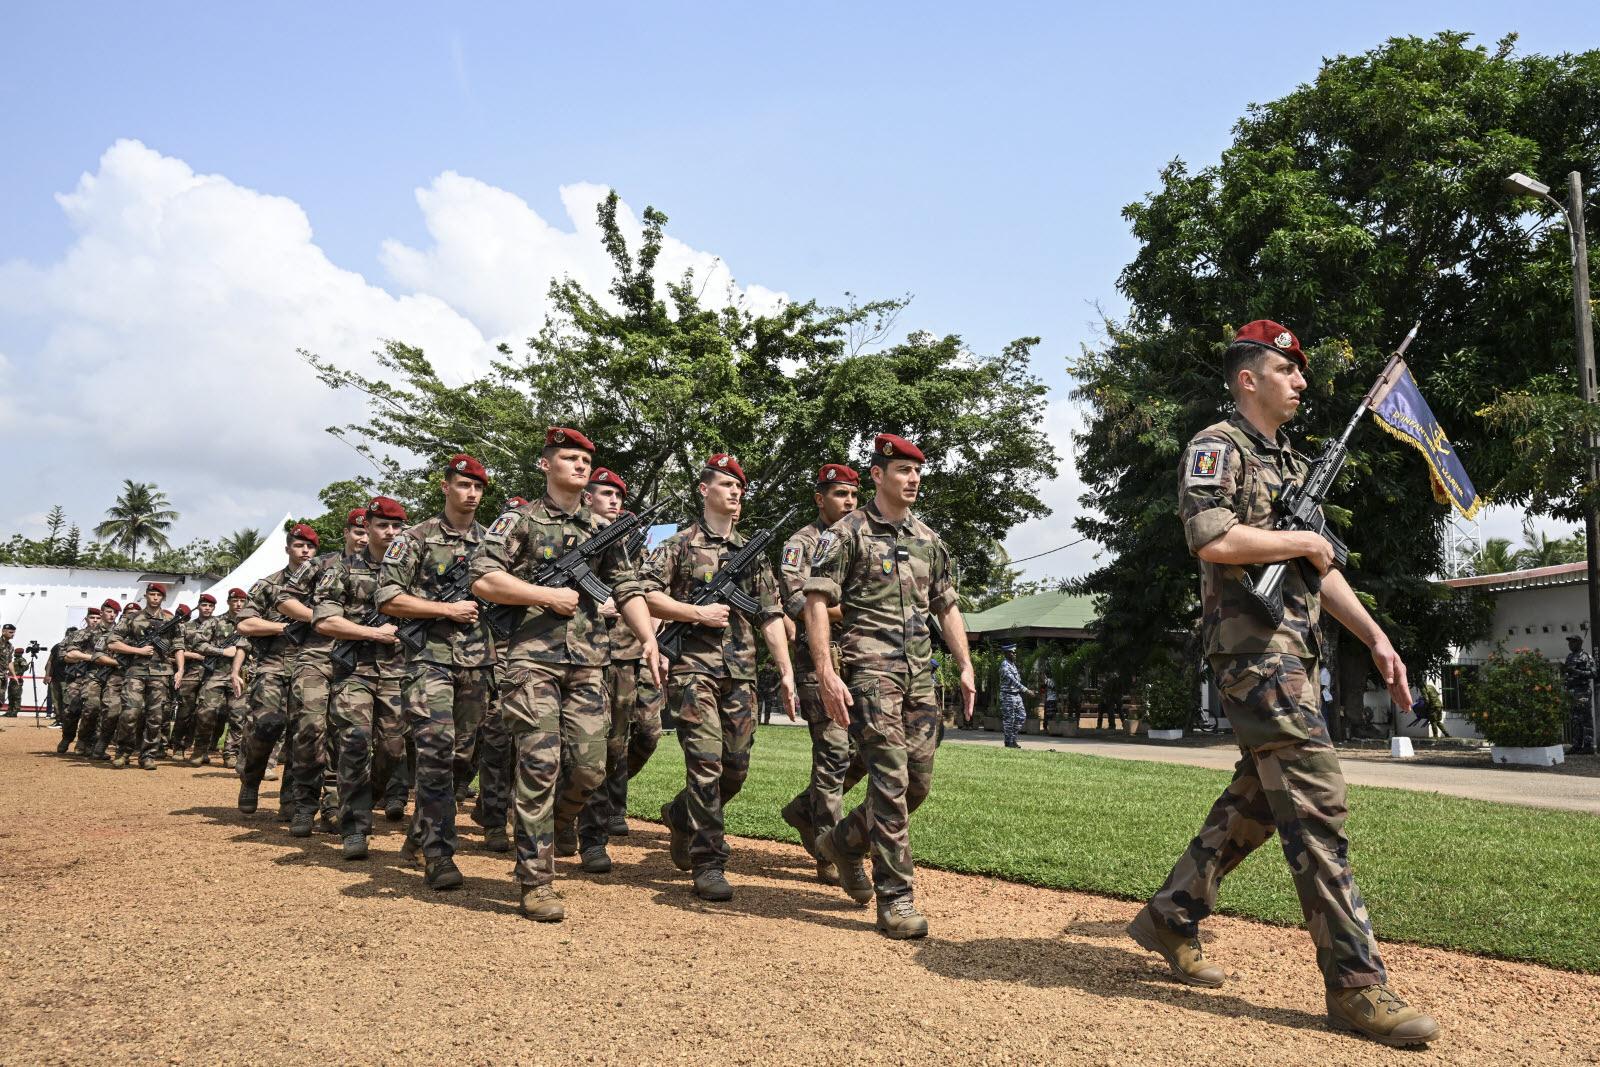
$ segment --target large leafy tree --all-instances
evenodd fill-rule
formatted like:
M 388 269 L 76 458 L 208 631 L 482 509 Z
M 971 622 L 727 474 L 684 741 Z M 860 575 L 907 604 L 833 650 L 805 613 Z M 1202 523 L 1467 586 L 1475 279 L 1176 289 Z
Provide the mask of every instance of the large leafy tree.
M 180 515 L 170 508 L 168 498 L 155 485 L 125 480 L 119 497 L 95 531 L 97 537 L 109 540 L 112 545 L 125 551 L 132 560 L 138 560 L 140 546 L 148 546 L 158 551 L 170 548 L 166 532 Z
M 380 475 L 335 484 L 323 493 L 331 520 L 349 489 L 382 486 L 424 514 L 438 506 L 437 475 L 446 456 L 463 448 L 481 456 L 495 480 L 485 511 L 512 495 L 541 491 L 536 464 L 548 424 L 579 426 L 600 445 L 598 461 L 623 475 L 635 500 L 674 499 L 681 519 L 693 508 L 692 484 L 706 455 L 723 450 L 737 454 L 753 484 L 742 525 L 751 530 L 773 521 L 790 505 L 811 506 L 811 474 L 825 461 L 865 461 L 874 431 L 903 432 L 929 452 L 924 516 L 947 538 L 968 583 L 997 580 L 1000 565 L 991 549 L 1017 522 L 1046 513 L 1034 490 L 1054 469 L 1055 455 L 1040 427 L 1047 390 L 1028 370 L 1034 338 L 1019 338 L 994 355 L 974 354 L 958 337 L 913 333 L 900 344 L 886 343 L 907 301 L 893 300 L 824 307 L 813 301 L 788 304 L 769 314 L 704 302 L 693 277 L 662 281 L 655 272 L 667 217 L 647 208 L 640 247 L 630 250 L 618 222 L 615 192 L 598 207 L 601 235 L 616 274 L 605 299 L 566 279 L 552 284 L 553 314 L 521 354 L 504 347 L 488 375 L 457 387 L 441 381 L 423 351 L 393 340 L 377 355 L 385 373 L 369 378 L 306 355 L 327 385 L 362 390 L 370 398 L 370 418 L 336 431 L 377 466 Z
M 1368 53 L 1326 60 L 1314 81 L 1269 104 L 1251 106 L 1218 163 L 1195 170 L 1176 160 L 1163 171 L 1161 189 L 1124 210 L 1141 247 L 1118 282 L 1131 306 L 1127 321 L 1109 325 L 1107 343 L 1084 354 L 1073 368 L 1090 415 L 1077 450 L 1093 508 L 1077 525 L 1110 549 L 1110 561 L 1083 584 L 1099 597 L 1108 660 L 1130 671 L 1143 661 L 1148 635 L 1198 626 L 1197 579 L 1175 513 L 1178 456 L 1186 439 L 1228 409 L 1219 357 L 1239 323 L 1265 317 L 1292 325 L 1309 349 L 1311 386 L 1292 432 L 1305 450 L 1315 450 L 1341 429 L 1388 354 L 1415 319 L 1423 325 L 1408 361 L 1478 487 L 1505 502 L 1548 504 L 1573 490 L 1572 479 L 1542 498 L 1521 478 L 1527 457 L 1489 409 L 1504 392 L 1575 381 L 1566 242 L 1501 188 L 1506 174 L 1559 175 L 1600 159 L 1600 54 L 1516 56 L 1512 37 L 1493 50 L 1472 46 L 1465 34 L 1443 33 L 1431 39 L 1397 38 Z M 1441 570 L 1445 508 L 1432 500 L 1422 459 L 1368 425 L 1354 434 L 1350 463 L 1328 509 L 1356 554 L 1347 575 L 1416 667 L 1435 665 L 1483 624 L 1483 606 L 1444 597 L 1429 579 Z M 1341 653 L 1360 681 L 1361 648 L 1344 640 Z M 1548 404 L 1538 409 L 1542 432 L 1556 419 Z

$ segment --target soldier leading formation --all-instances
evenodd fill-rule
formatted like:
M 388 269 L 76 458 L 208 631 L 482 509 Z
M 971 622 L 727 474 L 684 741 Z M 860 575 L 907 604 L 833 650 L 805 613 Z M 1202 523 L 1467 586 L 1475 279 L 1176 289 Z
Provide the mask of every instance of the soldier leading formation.
M 476 515 L 490 476 L 473 456 L 453 455 L 442 474 L 443 512 L 413 526 L 400 502 L 381 495 L 349 514 L 342 549 L 320 554 L 317 532 L 300 524 L 287 531 L 285 567 L 246 590 L 230 589 L 225 615 L 204 595 L 193 619 L 164 611 L 165 588 L 151 583 L 141 605 L 105 601 L 60 646 L 66 677 L 60 751 L 153 770 L 164 753 L 203 767 L 217 755 L 238 773 L 240 813 L 255 814 L 261 782 L 281 758 L 280 816 L 300 838 L 320 828 L 338 835 L 347 861 L 368 857 L 375 807 L 398 823 L 415 795 L 401 852 L 435 892 L 460 887 L 458 806 L 471 798 L 484 849 L 512 853 L 525 917 L 557 923 L 567 915 L 555 858 L 576 855 L 586 875 L 610 872 L 609 838 L 627 834 L 627 785 L 653 755 L 669 710 L 686 760 L 684 788 L 661 809 L 672 863 L 691 878 L 690 892 L 712 903 L 733 898 L 724 814 L 747 780 L 757 717 L 757 638 L 767 647 L 783 711 L 804 717 L 813 744 L 810 782 L 780 811 L 815 863 L 817 880 L 876 910 L 876 928 L 891 939 L 923 938 L 929 923 L 917 906 L 908 819 L 930 792 L 940 718 L 934 690 L 932 621 L 959 669 L 963 716 L 970 721 L 976 688 L 951 562 L 940 536 L 913 513 L 926 456 L 912 441 L 883 432 L 872 443 L 872 500 L 858 508 L 859 472 L 841 463 L 826 463 L 815 475 L 816 516 L 785 539 L 776 571 L 763 555 L 769 531 L 748 540 L 738 527 L 748 480 L 735 456 L 712 454 L 699 474 L 700 516 L 648 553 L 621 475 L 593 464 L 597 446 L 576 428 L 550 427 L 539 462 L 546 491 L 481 526 Z M 1323 537 L 1272 530 L 1275 493 L 1304 479 L 1307 464 L 1283 432 L 1306 386 L 1304 353 L 1288 328 L 1262 319 L 1240 329 L 1223 362 L 1236 413 L 1196 434 L 1183 454 L 1178 505 L 1190 549 L 1201 561 L 1204 645 L 1242 752 L 1234 777 L 1165 882 L 1127 929 L 1184 983 L 1219 987 L 1225 979 L 1198 936 L 1226 875 L 1276 832 L 1280 836 L 1323 973 L 1330 1024 L 1397 1046 L 1436 1039 L 1439 1025 L 1393 992 L 1349 863 L 1344 781 L 1316 695 L 1323 607 L 1367 645 L 1392 695 L 1408 697 L 1405 666 L 1337 569 Z M 1250 610 L 1246 567 L 1292 559 L 1281 625 Z M 1014 746 L 1025 687 L 1007 647 L 1001 684 L 1007 746 Z M 847 813 L 842 797 L 864 778 L 867 796 Z

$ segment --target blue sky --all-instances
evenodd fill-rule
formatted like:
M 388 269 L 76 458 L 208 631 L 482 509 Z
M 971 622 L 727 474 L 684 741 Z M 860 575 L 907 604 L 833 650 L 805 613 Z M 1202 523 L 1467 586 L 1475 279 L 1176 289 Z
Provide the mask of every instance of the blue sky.
M 1055 389 L 1057 431 L 1066 420 L 1064 361 L 1095 336 L 1096 306 L 1117 313 L 1116 275 L 1134 249 L 1119 209 L 1154 188 L 1160 166 L 1176 156 L 1201 166 L 1214 160 L 1248 103 L 1272 99 L 1315 75 L 1321 57 L 1369 49 L 1391 35 L 1465 29 L 1487 44 L 1515 29 L 1523 52 L 1592 48 L 1595 39 L 1572 40 L 1572 25 L 1600 26 L 1591 4 L 1454 4 L 1231 5 L 1224 20 L 1206 5 L 1162 3 L 1079 12 L 1064 4 L 640 5 L 520 5 L 358 5 L 7 5 L 0 21 L 0 135 L 10 150 L 0 173 L 0 263 L 37 274 L 95 250 L 94 227 L 113 225 L 113 181 L 103 174 L 93 222 L 75 232 L 54 196 L 72 191 L 120 138 L 244 189 L 299 205 L 326 260 L 396 297 L 430 295 L 382 253 L 386 241 L 425 251 L 435 239 L 416 193 L 450 171 L 512 195 L 554 226 L 571 229 L 561 190 L 577 182 L 616 187 L 636 210 L 651 203 L 671 215 L 670 232 L 692 249 L 722 257 L 738 281 L 804 298 L 916 294 L 904 325 L 961 334 L 981 352 L 1021 335 L 1041 335 L 1036 369 Z M 312 503 L 322 470 L 263 480 L 257 497 L 218 504 L 218 477 L 185 485 L 182 468 L 156 450 L 142 467 L 136 440 L 115 472 L 56 467 L 30 494 L 61 497 L 75 517 L 93 519 L 123 476 L 160 477 L 187 517 L 182 536 L 218 533 L 203 523 L 245 523 L 249 508 Z M 0 322 L 0 353 L 11 381 L 24 383 L 96 325 L 63 325 L 60 312 L 40 306 Z M 71 430 L 71 393 L 28 401 L 61 406 L 59 421 L 0 429 L 10 456 Z M 1013 538 L 1015 556 L 1061 543 L 1059 519 Z M 1042 560 L 1032 574 L 1081 573 L 1087 547 Z M 43 508 L 35 498 L 0 509 L 0 528 L 25 528 Z M 150 362 L 154 381 L 172 372 L 159 352 L 129 353 Z M 154 334 L 181 346 L 182 331 Z

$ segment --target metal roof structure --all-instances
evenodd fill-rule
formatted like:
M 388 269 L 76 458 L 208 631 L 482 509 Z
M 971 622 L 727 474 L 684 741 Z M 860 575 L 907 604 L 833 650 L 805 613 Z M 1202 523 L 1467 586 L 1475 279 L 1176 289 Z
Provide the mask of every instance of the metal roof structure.
M 1586 562 L 1577 562 L 1530 569 L 1446 579 L 1441 583 L 1454 589 L 1475 588 L 1490 592 L 1573 584 L 1580 584 L 1586 580 Z
M 1090 628 L 1096 620 L 1092 597 L 1059 592 L 1050 592 L 1015 599 L 982 612 L 963 614 L 969 634 L 989 637 L 1090 638 Z

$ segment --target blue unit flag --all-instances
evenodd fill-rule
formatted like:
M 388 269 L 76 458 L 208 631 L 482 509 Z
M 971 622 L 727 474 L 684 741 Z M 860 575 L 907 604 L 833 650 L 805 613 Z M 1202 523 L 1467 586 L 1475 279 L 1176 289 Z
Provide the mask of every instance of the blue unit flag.
M 1451 504 L 1464 518 L 1472 519 L 1482 504 L 1453 446 L 1429 407 L 1404 361 L 1400 360 L 1398 366 L 1380 386 L 1372 402 L 1371 411 L 1386 432 L 1416 448 L 1422 454 L 1429 466 L 1434 496 L 1438 502 Z

